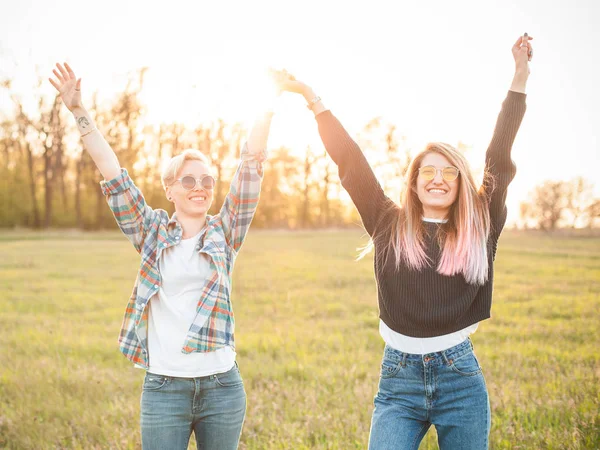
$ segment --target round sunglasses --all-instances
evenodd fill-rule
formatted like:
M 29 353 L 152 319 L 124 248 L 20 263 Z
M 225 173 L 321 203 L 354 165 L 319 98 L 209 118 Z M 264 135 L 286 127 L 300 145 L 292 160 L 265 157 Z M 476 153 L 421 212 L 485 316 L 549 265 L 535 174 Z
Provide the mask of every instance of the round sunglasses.
M 419 174 L 424 180 L 430 181 L 434 179 L 438 171 L 440 171 L 443 179 L 446 181 L 453 181 L 457 179 L 460 173 L 459 169 L 453 166 L 446 167 L 442 168 L 437 168 L 431 165 L 418 168 Z
M 190 191 L 195 189 L 198 185 L 207 190 L 212 190 L 216 184 L 215 178 L 210 175 L 205 175 L 197 179 L 190 175 L 187 175 L 175 180 L 172 184 L 175 184 L 175 182 L 179 182 L 184 189 Z

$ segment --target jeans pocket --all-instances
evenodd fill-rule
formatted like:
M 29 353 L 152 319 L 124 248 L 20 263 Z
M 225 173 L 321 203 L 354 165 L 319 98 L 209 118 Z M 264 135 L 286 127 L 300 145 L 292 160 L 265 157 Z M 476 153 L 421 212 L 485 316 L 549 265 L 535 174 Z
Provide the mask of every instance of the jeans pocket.
M 458 359 L 450 360 L 450 366 L 453 371 L 461 375 L 466 376 L 472 376 L 477 375 L 482 372 L 482 370 L 476 357 L 473 351 L 459 357 Z
M 148 373 L 147 373 L 144 380 L 143 387 L 143 391 L 151 391 L 158 390 L 162 388 L 168 383 L 169 377 Z
M 384 357 L 384 359 L 382 360 L 380 377 L 384 379 L 393 377 L 397 374 L 401 367 L 401 363 L 390 358 Z
M 235 364 L 229 371 L 222 373 L 215 374 L 215 378 L 218 385 L 222 387 L 232 387 L 242 385 L 243 383 L 237 364 Z

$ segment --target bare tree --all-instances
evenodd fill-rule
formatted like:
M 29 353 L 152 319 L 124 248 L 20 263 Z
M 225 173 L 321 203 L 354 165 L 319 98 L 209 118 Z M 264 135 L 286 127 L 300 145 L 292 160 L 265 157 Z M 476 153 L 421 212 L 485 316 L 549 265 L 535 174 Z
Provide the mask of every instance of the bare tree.
M 525 203 L 521 208 L 522 213 L 526 213 L 527 215 L 524 220 L 533 222 L 539 228 L 546 231 L 551 231 L 557 228 L 562 218 L 567 202 L 567 187 L 565 181 L 553 181 L 549 180 L 536 187 L 530 195 L 530 201 Z
M 195 131 L 197 148 L 208 157 L 209 161 L 215 172 L 216 183 L 215 188 L 215 193 L 212 213 L 221 207 L 227 189 L 229 184 L 227 169 L 234 166 L 234 162 L 237 158 L 244 135 L 242 128 L 239 124 L 235 124 L 228 126 L 224 120 L 220 119 L 215 122 L 207 126 L 198 126 Z
M 587 213 L 589 217 L 588 227 L 590 228 L 594 227 L 596 223 L 600 217 L 600 199 L 597 198 L 593 200 L 593 201 L 588 207 Z
M 367 154 L 372 167 L 384 190 L 391 198 L 399 198 L 403 178 L 410 162 L 410 149 L 408 146 L 406 137 L 398 133 L 397 127 L 393 124 L 386 122 L 380 117 L 376 117 L 367 123 L 358 137 L 361 146 Z
M 567 198 L 566 207 L 571 216 L 572 222 L 572 227 L 575 228 L 579 225 L 586 226 L 592 220 L 589 214 L 590 205 L 594 202 L 593 193 L 593 185 L 581 176 L 579 176 L 570 181 L 566 187 L 566 194 Z
M 19 100 L 14 97 L 12 98 L 17 107 L 16 119 L 17 129 L 17 136 L 15 141 L 20 148 L 25 152 L 27 160 L 27 169 L 29 189 L 31 200 L 31 205 L 33 220 L 33 227 L 38 229 L 41 225 L 41 216 L 39 210 L 37 196 L 36 181 L 35 158 L 33 145 L 29 137 L 29 130 L 31 126 L 31 122 L 29 118 L 25 113 L 22 105 Z
M 270 152 L 269 159 L 265 165 L 264 179 L 261 190 L 260 202 L 252 226 L 261 227 L 293 227 L 297 218 L 296 206 L 298 199 L 301 161 L 293 155 L 287 147 L 280 147 Z
M 144 79 L 147 68 L 142 68 L 129 78 L 125 89 L 118 97 L 109 110 L 101 111 L 96 110 L 96 119 L 98 126 L 102 131 L 108 143 L 115 152 L 121 165 L 126 168 L 133 174 L 134 166 L 138 159 L 139 153 L 143 146 L 143 142 L 138 132 L 139 119 L 143 112 L 143 108 L 139 100 L 139 95 L 143 87 Z M 100 189 L 96 189 L 96 210 L 95 227 L 100 228 L 113 221 L 105 205 L 105 201 Z

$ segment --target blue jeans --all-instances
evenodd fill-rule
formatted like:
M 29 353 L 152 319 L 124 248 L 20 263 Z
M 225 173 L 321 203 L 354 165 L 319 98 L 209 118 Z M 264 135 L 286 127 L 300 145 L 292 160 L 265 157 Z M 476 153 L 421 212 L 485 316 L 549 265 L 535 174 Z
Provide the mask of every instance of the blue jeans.
M 224 373 L 199 378 L 178 378 L 147 373 L 144 381 L 141 399 L 141 424 L 142 446 L 143 450 L 187 449 L 192 430 L 194 432 L 198 449 L 207 450 L 233 450 L 237 449 L 245 415 L 246 397 L 242 379 L 237 364 L 232 369 Z
M 474 353 L 471 341 L 467 340 L 447 350 L 421 355 L 404 353 L 387 346 L 385 347 L 378 392 L 375 398 L 369 442 L 369 450 L 408 449 L 417 449 L 430 426 L 435 425 L 440 450 L 476 450 L 487 449 L 490 427 L 490 407 L 487 389 L 481 369 Z

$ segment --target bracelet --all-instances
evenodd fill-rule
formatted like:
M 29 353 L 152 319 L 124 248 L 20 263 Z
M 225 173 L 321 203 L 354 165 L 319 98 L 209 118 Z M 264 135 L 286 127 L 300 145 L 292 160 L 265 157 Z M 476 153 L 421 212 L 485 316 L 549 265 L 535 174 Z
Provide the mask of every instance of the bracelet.
M 309 101 L 307 105 L 306 105 L 309 110 L 313 110 L 312 109 L 317 102 L 321 101 L 321 97 L 317 96 L 316 97 Z
M 81 139 L 82 138 L 97 130 L 97 128 L 93 127 L 93 128 L 84 134 L 81 135 Z

